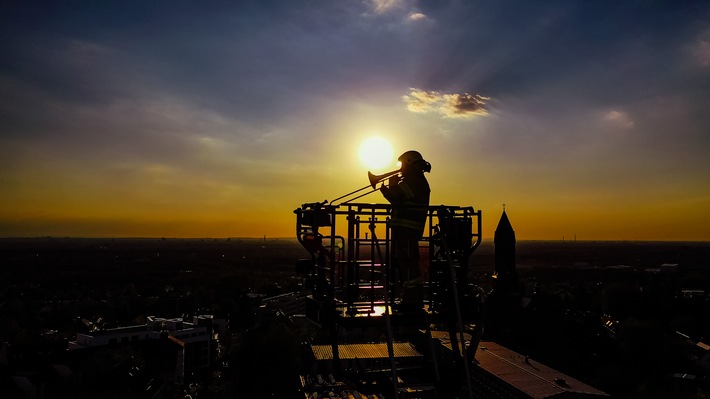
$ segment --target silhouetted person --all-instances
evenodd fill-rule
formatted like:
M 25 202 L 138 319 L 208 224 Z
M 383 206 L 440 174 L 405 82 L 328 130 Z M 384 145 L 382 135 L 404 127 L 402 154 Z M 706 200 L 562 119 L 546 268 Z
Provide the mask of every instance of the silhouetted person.
M 390 224 L 392 233 L 393 252 L 400 272 L 403 285 L 401 297 L 403 306 L 421 307 L 423 296 L 422 280 L 419 265 L 419 241 L 422 237 L 425 227 L 430 195 L 430 187 L 423 173 L 431 171 L 431 165 L 423 159 L 422 155 L 416 151 L 407 151 L 397 159 L 401 164 L 401 179 L 397 174 L 389 179 L 389 186 L 382 185 L 381 191 L 383 195 L 393 206 Z

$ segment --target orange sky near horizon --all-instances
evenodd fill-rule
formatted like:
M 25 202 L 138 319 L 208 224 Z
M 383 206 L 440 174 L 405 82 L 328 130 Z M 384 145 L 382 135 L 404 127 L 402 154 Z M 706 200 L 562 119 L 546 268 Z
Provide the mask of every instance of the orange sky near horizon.
M 249 237 L 295 237 L 295 210 L 303 203 L 330 200 L 368 184 L 367 170 L 354 153 L 307 169 L 282 170 L 272 179 L 282 182 L 283 186 L 264 184 L 227 185 L 224 180 L 211 182 L 203 177 L 187 180 L 184 174 L 151 166 L 126 181 L 106 180 L 100 175 L 93 179 L 59 170 L 47 171 L 43 179 L 35 178 L 35 182 L 45 181 L 2 198 L 0 237 L 54 236 L 91 237 L 171 237 L 194 238 Z M 428 176 L 432 189 L 431 205 L 471 206 L 482 211 L 484 240 L 492 238 L 504 204 L 519 240 L 605 240 L 708 241 L 710 237 L 706 220 L 710 220 L 710 211 L 699 201 L 686 200 L 681 193 L 666 194 L 654 202 L 617 197 L 595 192 L 596 187 L 583 190 L 556 188 L 550 193 L 535 190 L 536 180 L 526 181 L 509 170 L 510 179 L 484 173 L 488 168 L 446 164 L 446 157 L 431 158 L 422 151 L 434 167 Z M 386 202 L 377 191 L 357 202 Z M 253 174 L 246 180 L 261 179 L 259 171 L 235 171 L 235 176 Z M 397 168 L 393 159 L 390 166 L 372 172 L 381 173 Z

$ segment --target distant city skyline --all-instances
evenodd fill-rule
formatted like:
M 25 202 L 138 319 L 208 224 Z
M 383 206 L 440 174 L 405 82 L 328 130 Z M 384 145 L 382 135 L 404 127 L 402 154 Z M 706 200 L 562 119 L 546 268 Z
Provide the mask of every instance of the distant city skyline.
M 710 51 L 710 4 L 706 1 L 663 2 L 557 1 L 543 3 L 522 1 L 318 0 L 305 2 L 243 1 L 228 3 L 81 2 L 59 3 L 7 2 L 0 6 L 0 194 L 0 236 L 155 237 L 294 237 L 294 209 L 304 203 L 332 199 L 369 183 L 359 149 L 363 141 L 377 136 L 391 143 L 393 156 L 415 148 L 430 162 L 431 204 L 472 206 L 483 211 L 483 237 L 490 240 L 505 205 L 518 240 L 710 240 Z M 363 202 L 385 202 L 378 192 L 362 198 Z M 395 169 L 394 158 L 374 173 Z

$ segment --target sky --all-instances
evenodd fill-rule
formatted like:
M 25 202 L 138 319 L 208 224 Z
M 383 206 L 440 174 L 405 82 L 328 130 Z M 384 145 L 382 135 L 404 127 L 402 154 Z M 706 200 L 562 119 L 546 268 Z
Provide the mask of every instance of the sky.
M 295 237 L 295 209 L 304 203 L 330 200 L 368 184 L 367 172 L 381 173 L 396 169 L 396 155 L 417 149 L 430 164 L 431 203 L 474 207 L 482 211 L 484 238 L 491 238 L 504 207 L 519 240 L 710 240 L 710 50 L 710 1 L 353 0 L 115 1 L 56 2 L 8 0 L 0 9 L 0 237 L 68 236 L 99 237 Z M 360 161 L 360 143 L 375 136 L 391 144 L 394 158 L 376 171 Z M 377 191 L 358 201 L 385 202 Z

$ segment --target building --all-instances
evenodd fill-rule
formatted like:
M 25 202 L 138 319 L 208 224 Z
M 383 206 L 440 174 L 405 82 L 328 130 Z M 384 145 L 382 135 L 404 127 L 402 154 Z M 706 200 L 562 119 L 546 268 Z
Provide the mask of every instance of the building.
M 480 343 L 479 347 L 476 353 L 476 365 L 471 368 L 475 397 L 482 398 L 539 399 L 551 398 L 560 399 L 585 399 L 608 398 L 610 395 L 525 356 L 519 354 L 494 342 L 486 341 Z
M 261 310 L 265 310 L 271 312 L 281 311 L 285 316 L 302 315 L 306 313 L 306 302 L 304 294 L 300 292 L 291 292 L 267 298 L 262 301 Z
M 517 319 L 517 314 L 521 311 L 522 292 L 516 268 L 516 235 L 506 212 L 504 209 L 495 231 L 494 241 L 495 249 L 495 270 L 492 281 L 493 289 L 487 299 L 487 314 L 485 323 L 487 339 L 504 340 L 509 338 L 514 330 L 513 321 Z
M 516 289 L 518 282 L 516 267 L 516 236 L 507 214 L 504 209 L 495 231 L 494 237 L 495 249 L 495 272 L 494 277 L 496 280 L 496 288 L 505 290 Z
M 170 342 L 176 345 L 176 369 L 175 378 L 177 383 L 184 383 L 185 376 L 194 371 L 209 367 L 215 359 L 215 345 L 218 341 L 219 335 L 226 333 L 226 321 L 218 319 L 214 319 L 211 315 L 195 315 L 191 322 L 185 321 L 181 318 L 166 319 L 148 315 L 146 325 L 131 326 L 95 331 L 88 333 L 77 333 L 75 341 L 69 342 L 68 349 L 75 350 L 134 343 L 143 341 Z

